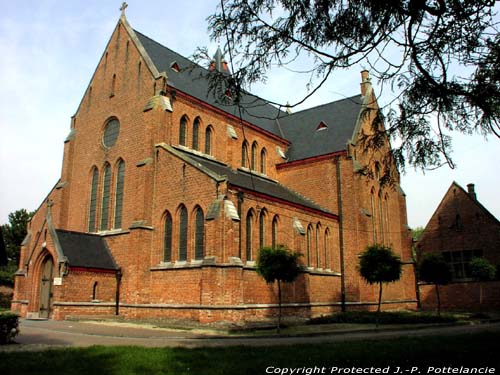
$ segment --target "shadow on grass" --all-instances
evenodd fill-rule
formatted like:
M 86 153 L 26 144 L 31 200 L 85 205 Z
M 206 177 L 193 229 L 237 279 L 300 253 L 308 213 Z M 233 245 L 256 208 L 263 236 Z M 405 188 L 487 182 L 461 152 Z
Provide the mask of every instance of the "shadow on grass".
M 418 366 L 425 374 L 428 366 L 441 366 L 498 367 L 500 346 L 497 332 L 479 334 L 412 338 L 401 338 L 393 340 L 365 341 L 356 341 L 342 343 L 265 347 L 198 348 L 194 349 L 176 348 L 106 347 L 75 348 L 37 352 L 0 352 L 0 374 L 53 374 L 62 373 L 66 375 L 131 374 L 173 374 L 177 375 L 190 374 L 265 374 L 268 366 L 295 368 L 321 366 L 328 368 L 333 366 L 346 367 L 350 366 L 365 367 L 372 366 L 385 367 L 389 366 L 410 367 Z

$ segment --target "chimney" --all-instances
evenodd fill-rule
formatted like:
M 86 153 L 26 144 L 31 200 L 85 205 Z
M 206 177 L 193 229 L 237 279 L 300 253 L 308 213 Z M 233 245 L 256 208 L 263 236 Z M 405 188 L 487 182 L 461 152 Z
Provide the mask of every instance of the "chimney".
M 469 195 L 473 200 L 477 200 L 477 198 L 475 190 L 475 185 L 473 183 L 469 183 L 467 186 Z
M 366 95 L 367 87 L 367 86 L 371 84 L 368 70 L 362 70 L 361 73 L 361 84 L 360 82 L 361 95 L 364 96 Z

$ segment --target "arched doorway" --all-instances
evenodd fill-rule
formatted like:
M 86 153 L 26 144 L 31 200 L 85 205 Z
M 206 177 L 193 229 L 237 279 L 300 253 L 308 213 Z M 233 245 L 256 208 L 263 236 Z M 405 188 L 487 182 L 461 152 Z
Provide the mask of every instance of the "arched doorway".
M 42 270 L 40 284 L 40 294 L 39 317 L 42 318 L 49 318 L 51 308 L 52 298 L 52 292 L 51 290 L 53 282 L 53 274 L 54 264 L 51 256 L 47 256 L 44 261 L 42 265 Z

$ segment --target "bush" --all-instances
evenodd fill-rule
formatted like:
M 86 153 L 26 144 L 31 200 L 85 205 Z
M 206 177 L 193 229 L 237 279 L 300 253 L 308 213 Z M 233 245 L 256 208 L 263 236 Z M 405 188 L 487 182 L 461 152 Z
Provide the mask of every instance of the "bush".
M 18 327 L 19 323 L 19 315 L 12 313 L 4 313 L 0 315 L 0 344 L 5 344 L 10 343 L 15 336 L 20 332 Z
M 14 275 L 18 268 L 16 264 L 12 263 L 8 264 L 10 265 L 4 266 L 0 266 L 0 285 L 3 285 L 11 287 L 14 285 Z

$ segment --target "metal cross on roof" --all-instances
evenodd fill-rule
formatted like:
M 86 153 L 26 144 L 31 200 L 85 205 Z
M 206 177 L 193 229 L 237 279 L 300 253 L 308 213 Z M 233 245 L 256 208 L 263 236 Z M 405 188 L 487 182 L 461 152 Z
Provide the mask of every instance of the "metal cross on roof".
M 125 15 L 125 10 L 128 6 L 129 5 L 125 2 L 123 2 L 121 7 L 120 8 L 121 14 L 124 15 Z

